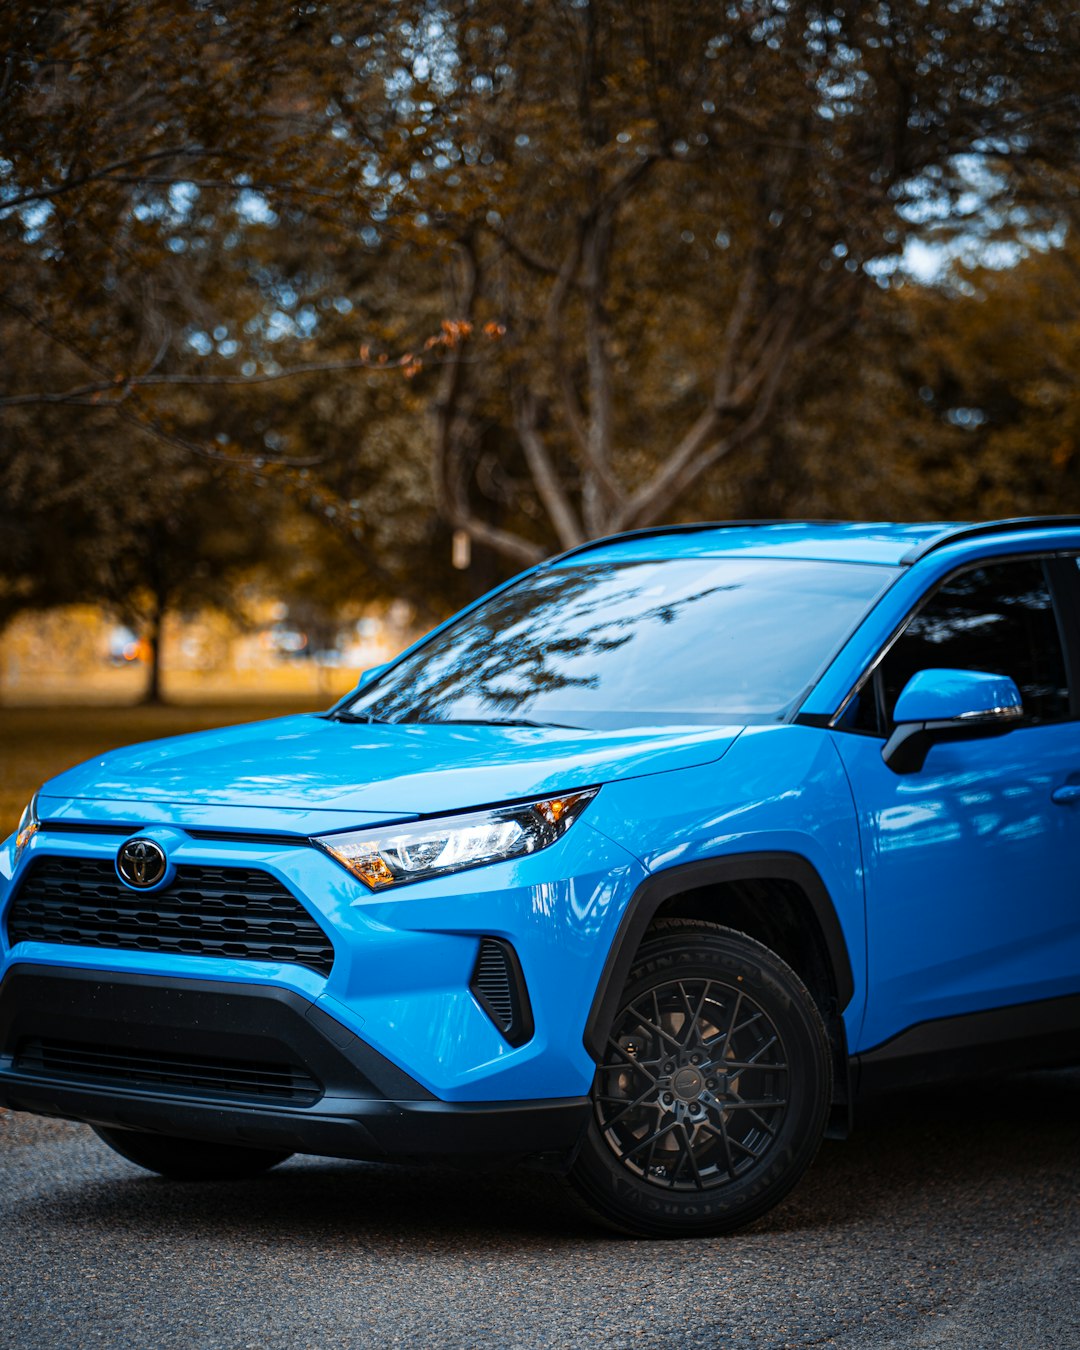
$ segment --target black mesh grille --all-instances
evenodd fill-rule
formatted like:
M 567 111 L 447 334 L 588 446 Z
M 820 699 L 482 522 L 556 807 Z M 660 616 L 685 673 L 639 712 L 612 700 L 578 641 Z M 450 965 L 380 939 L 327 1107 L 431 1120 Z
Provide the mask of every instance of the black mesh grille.
M 243 1097 L 291 1101 L 308 1105 L 321 1097 L 322 1087 L 303 1068 L 283 1063 L 260 1063 L 127 1048 L 92 1045 L 48 1039 L 31 1039 L 21 1042 L 13 1064 L 17 1072 L 94 1084 L 105 1083 L 137 1089 L 166 1088 L 172 1093 L 195 1096 L 220 1095 L 233 1099 Z
M 504 1032 L 513 1025 L 513 1003 L 506 959 L 502 947 L 490 940 L 485 940 L 481 946 L 474 977 L 474 987 L 476 992 L 482 995 L 488 1006 L 489 1013 Z
M 470 990 L 509 1043 L 516 1046 L 522 1044 L 531 1037 L 533 1030 L 531 1011 L 520 965 L 513 947 L 502 939 L 484 938 L 481 943 L 470 984 Z
M 326 934 L 287 888 L 271 875 L 256 869 L 179 865 L 174 880 L 162 890 L 142 894 L 128 888 L 118 879 L 111 860 L 49 857 L 35 860 L 30 866 L 9 912 L 8 933 L 10 943 L 29 941 L 152 952 L 295 963 L 325 975 L 331 971 L 334 950 Z

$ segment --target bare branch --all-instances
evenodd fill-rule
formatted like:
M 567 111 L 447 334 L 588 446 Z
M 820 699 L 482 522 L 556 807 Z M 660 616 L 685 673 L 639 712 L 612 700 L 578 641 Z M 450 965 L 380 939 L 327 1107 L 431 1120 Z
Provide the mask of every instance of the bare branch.
M 468 412 L 464 405 L 464 340 L 451 348 L 445 361 L 434 406 L 435 438 L 434 473 L 436 497 L 446 518 L 456 528 L 465 530 L 472 539 L 524 565 L 532 565 L 544 556 L 544 549 L 519 535 L 491 525 L 476 516 L 470 506 L 468 492 L 468 458 L 466 452 L 471 430 Z M 456 253 L 458 275 L 455 303 L 465 325 L 471 326 L 479 287 L 479 267 L 473 239 L 465 238 L 459 242 Z
M 611 413 L 610 367 L 606 346 L 606 326 L 602 298 L 614 213 L 648 171 L 657 157 L 651 156 L 637 163 L 616 181 L 593 210 L 578 220 L 574 237 L 549 296 L 546 317 L 553 366 L 563 413 L 588 479 L 601 486 L 604 502 L 596 501 L 590 512 L 595 515 L 624 500 L 625 494 L 610 465 L 612 424 Z M 566 351 L 564 316 L 569 296 L 583 266 L 582 285 L 587 294 L 588 316 L 587 362 L 590 379 L 590 405 L 587 413 L 581 404 Z M 591 521 L 588 529 L 594 530 L 597 522 Z
M 510 254 L 530 270 L 538 274 L 553 277 L 559 276 L 559 269 L 554 265 L 530 250 L 509 232 L 503 224 L 494 229 L 496 236 Z
M 684 493 L 713 466 L 753 439 L 766 423 L 773 408 L 786 366 L 786 357 L 791 349 L 792 320 L 786 331 L 784 342 L 787 351 L 770 364 L 765 372 L 753 411 L 729 434 L 704 445 L 692 456 L 684 460 L 677 472 L 667 476 L 663 482 L 655 484 L 654 489 L 632 521 L 634 526 L 644 526 L 662 519 Z
M 539 409 L 537 400 L 530 390 L 515 390 L 514 411 L 515 425 L 537 492 L 551 520 L 563 548 L 570 548 L 583 542 L 586 537 L 552 462 L 537 425 Z
M 10 296 L 0 293 L 0 303 L 21 317 L 33 328 L 51 341 L 65 349 L 81 363 L 100 376 L 111 380 L 106 369 L 98 362 L 63 334 L 58 332 L 47 322 Z
M 773 313 L 766 322 L 773 331 L 754 367 L 741 379 L 732 394 L 722 404 L 712 403 L 704 409 L 657 472 L 631 496 L 624 507 L 616 516 L 613 529 L 626 529 L 659 519 L 709 467 L 759 431 L 769 413 L 792 349 L 801 306 L 788 302 L 778 321 Z M 725 438 L 718 435 L 725 415 L 747 404 L 752 397 L 754 405 L 744 420 Z
M 322 462 L 322 457 L 293 458 L 277 456 L 266 450 L 246 456 L 231 450 L 214 449 L 184 438 L 169 430 L 151 409 L 137 401 L 137 394 L 131 395 L 136 401 L 133 406 L 122 406 L 129 395 L 126 391 L 123 397 L 107 401 L 86 399 L 82 402 L 114 412 L 126 422 L 163 443 L 204 459 L 236 465 L 274 463 L 296 468 L 313 466 Z M 38 332 L 67 351 L 90 369 L 105 377 L 100 387 L 112 390 L 118 389 L 117 381 L 109 377 L 103 366 L 63 334 L 58 333 L 51 325 L 10 297 L 0 294 L 0 303 L 19 315 Z M 80 402 L 66 398 L 50 399 L 30 396 L 36 402 L 49 401 Z M 21 396 L 1 401 L 9 406 Z M 167 377 L 144 377 L 149 381 L 159 381 Z
M 411 363 L 405 357 L 381 360 L 368 357 L 305 364 L 272 372 L 263 372 L 253 375 L 148 374 L 116 377 L 75 387 L 55 393 L 33 393 L 0 397 L 0 407 L 30 405 L 92 402 L 101 405 L 125 397 L 133 389 L 166 386 L 186 386 L 203 387 L 260 385 L 308 375 L 361 370 L 373 372 L 399 371 Z M 108 400 L 93 395 L 113 394 Z M 439 358 L 431 364 L 443 364 L 443 358 Z
M 731 398 L 736 356 L 746 324 L 760 275 L 760 252 L 756 249 L 750 262 L 743 272 L 724 332 L 723 343 L 713 383 L 713 405 L 719 405 Z
M 546 319 L 554 370 L 561 397 L 563 412 L 574 442 L 583 456 L 587 458 L 590 453 L 584 412 L 579 401 L 566 355 L 562 323 L 567 297 L 575 279 L 581 256 L 585 226 L 580 220 L 571 247 L 562 264 L 548 300 Z
M 288 197 L 303 196 L 337 201 L 341 199 L 342 193 L 335 189 L 319 189 L 303 183 L 282 184 L 261 180 L 239 183 L 232 179 L 194 178 L 185 176 L 141 175 L 111 175 L 95 180 L 124 185 L 176 186 L 187 185 L 207 190 L 252 191 Z
M 634 526 L 647 515 L 655 519 L 659 512 L 653 509 L 654 503 L 667 496 L 671 484 L 675 482 L 686 467 L 713 438 L 719 427 L 721 418 L 715 407 L 711 403 L 702 412 L 676 445 L 669 457 L 661 467 L 647 482 L 628 498 L 621 510 L 617 511 L 611 523 L 611 529 L 617 532 Z
M 29 190 L 0 203 L 0 213 L 38 201 L 48 200 L 93 182 L 110 179 L 114 172 L 165 159 L 191 157 L 215 153 L 208 152 L 201 145 L 189 145 L 148 153 L 105 165 L 91 173 L 87 173 L 47 188 Z
M 218 449 L 191 440 L 170 431 L 154 416 L 145 410 L 114 404 L 109 409 L 136 429 L 170 447 L 209 461 L 223 463 L 236 467 L 254 467 L 263 468 L 270 464 L 287 468 L 311 468 L 323 463 L 324 456 L 293 457 L 276 455 L 271 452 L 241 453 L 233 449 Z
M 586 477 L 583 495 L 583 509 L 586 527 L 592 535 L 601 532 L 614 500 L 622 499 L 606 488 L 606 481 L 611 479 L 610 468 L 613 432 L 611 371 L 608 347 L 608 325 L 604 297 L 612 239 L 611 216 L 605 212 L 588 233 L 583 256 L 583 285 L 586 298 L 585 349 L 589 394 L 587 433 L 588 465 L 596 471 Z

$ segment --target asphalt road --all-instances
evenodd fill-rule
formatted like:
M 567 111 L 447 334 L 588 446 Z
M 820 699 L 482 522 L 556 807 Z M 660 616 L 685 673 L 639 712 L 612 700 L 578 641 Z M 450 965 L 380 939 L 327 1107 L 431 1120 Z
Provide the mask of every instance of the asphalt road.
M 518 1172 L 481 1175 L 296 1159 L 257 1182 L 185 1186 L 156 1180 L 113 1155 L 83 1127 L 0 1113 L 0 1346 L 31 1347 L 382 1347 L 840 1347 L 844 1350 L 997 1350 L 1076 1350 L 1080 1345 L 1080 1071 L 1013 1078 L 992 1086 L 900 1100 L 876 1112 L 847 1144 L 827 1143 L 808 1177 L 783 1206 L 743 1234 L 723 1239 L 668 1243 L 613 1238 L 583 1221 L 551 1178 Z

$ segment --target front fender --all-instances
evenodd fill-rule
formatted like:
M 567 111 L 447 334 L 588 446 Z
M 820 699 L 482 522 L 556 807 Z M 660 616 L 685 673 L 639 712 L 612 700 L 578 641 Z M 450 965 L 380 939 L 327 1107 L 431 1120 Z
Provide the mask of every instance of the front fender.
M 585 1047 L 597 1059 L 640 941 L 660 906 L 675 895 L 704 886 L 751 879 L 779 878 L 798 883 L 812 906 L 829 955 L 838 1001 L 849 1037 L 859 1029 L 865 1003 L 865 902 L 857 818 L 849 784 L 829 731 L 787 724 L 748 729 L 718 763 L 655 775 L 632 784 L 608 784 L 602 793 L 603 813 L 592 822 L 638 858 L 648 873 L 628 902 L 607 958 L 585 1031 Z

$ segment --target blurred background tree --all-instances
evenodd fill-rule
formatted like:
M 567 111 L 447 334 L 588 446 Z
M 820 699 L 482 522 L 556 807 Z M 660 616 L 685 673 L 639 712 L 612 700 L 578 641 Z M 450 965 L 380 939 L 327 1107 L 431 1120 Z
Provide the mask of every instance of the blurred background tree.
M 1080 19 L 1070 0 L 888 0 L 868 5 L 745 0 L 719 7 L 674 0 L 372 0 L 270 7 L 254 1 L 27 3 L 0 10 L 0 514 L 0 611 L 92 596 L 122 608 L 153 594 L 155 556 L 200 558 L 218 590 L 254 570 L 330 611 L 342 600 L 402 595 L 432 619 L 514 568 L 600 532 L 710 515 L 974 516 L 1077 508 L 1077 250 Z M 467 572 L 450 567 L 452 532 L 476 546 Z M 291 566 L 289 540 L 302 542 L 306 566 Z

